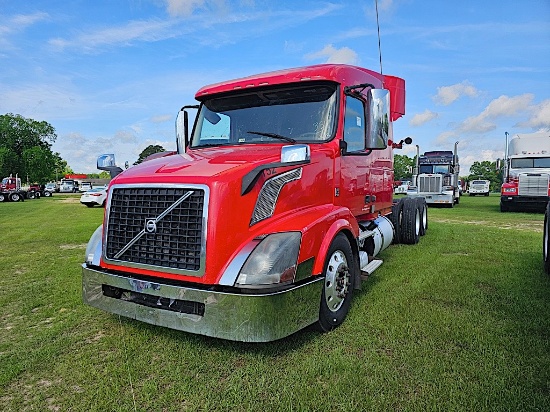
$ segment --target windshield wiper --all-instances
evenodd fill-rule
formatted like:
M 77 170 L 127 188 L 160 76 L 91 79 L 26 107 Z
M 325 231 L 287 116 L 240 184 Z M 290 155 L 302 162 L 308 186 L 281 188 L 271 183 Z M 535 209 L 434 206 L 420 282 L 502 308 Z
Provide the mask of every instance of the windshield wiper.
M 256 131 L 247 131 L 246 133 L 254 134 L 258 135 L 287 141 L 291 143 L 296 143 L 296 140 L 293 139 L 285 136 L 273 133 L 269 133 Z

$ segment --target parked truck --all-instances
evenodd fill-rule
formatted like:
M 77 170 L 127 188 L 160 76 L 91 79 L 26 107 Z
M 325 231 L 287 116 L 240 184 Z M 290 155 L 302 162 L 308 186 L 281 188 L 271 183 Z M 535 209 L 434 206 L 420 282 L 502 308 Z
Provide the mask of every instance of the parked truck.
M 20 201 L 24 201 L 27 196 L 27 192 L 23 189 L 20 177 L 14 177 L 11 175 L 8 177 L 3 178 L 0 184 L 0 202 L 9 201 L 13 201 L 15 202 Z
M 84 303 L 106 311 L 164 327 L 231 340 L 255 342 L 280 339 L 314 323 L 324 332 L 341 325 L 349 310 L 353 292 L 367 276 L 382 264 L 378 254 L 393 242 L 416 244 L 428 225 L 424 199 L 403 198 L 393 203 L 393 150 L 412 140 L 394 141 L 392 124 L 405 113 L 405 80 L 354 66 L 327 64 L 262 74 L 203 87 L 196 94 L 199 105 L 184 106 L 176 118 L 177 152 L 166 152 L 125 171 L 115 165 L 114 155 L 100 155 L 97 168 L 111 172 L 104 222 L 90 238 L 82 270 Z M 188 130 L 190 110 L 197 109 L 191 134 Z
M 474 196 L 478 195 L 489 196 L 490 192 L 490 181 L 488 180 L 472 180 L 469 184 L 468 192 L 470 196 Z
M 544 211 L 550 198 L 550 132 L 538 132 L 534 133 L 517 135 L 508 141 L 508 135 L 506 135 L 506 142 L 505 157 L 503 167 L 503 183 L 501 187 L 501 195 L 500 208 L 501 212 L 516 211 Z
M 59 187 L 59 192 L 62 193 L 75 193 L 79 192 L 79 182 L 73 179 L 61 179 Z
M 454 205 L 459 203 L 461 193 L 459 175 L 460 169 L 457 151 L 458 141 L 454 146 L 454 151 L 429 151 L 420 156 L 418 145 L 417 148 L 417 162 L 414 170 L 413 179 L 413 183 L 409 188 L 407 192 L 407 196 L 414 197 L 421 197 L 425 198 L 427 204 L 436 204 L 445 205 L 452 208 Z

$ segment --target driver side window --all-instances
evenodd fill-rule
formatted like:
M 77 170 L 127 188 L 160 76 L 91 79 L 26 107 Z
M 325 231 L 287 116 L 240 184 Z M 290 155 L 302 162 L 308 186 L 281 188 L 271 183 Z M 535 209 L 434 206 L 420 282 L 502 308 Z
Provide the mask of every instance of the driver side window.
M 346 105 L 344 123 L 344 140 L 347 144 L 347 152 L 361 151 L 365 149 L 365 119 L 363 102 L 350 96 L 346 96 Z

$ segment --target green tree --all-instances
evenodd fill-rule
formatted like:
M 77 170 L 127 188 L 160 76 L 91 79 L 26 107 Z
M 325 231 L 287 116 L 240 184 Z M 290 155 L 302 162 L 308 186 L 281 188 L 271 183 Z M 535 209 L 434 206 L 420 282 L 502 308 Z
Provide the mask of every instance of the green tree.
M 501 184 L 501 172 L 497 170 L 496 162 L 486 161 L 479 162 L 475 161 L 470 168 L 470 174 L 467 180 L 470 181 L 478 179 L 481 180 L 490 180 L 490 191 L 499 191 Z
M 147 157 L 153 154 L 154 154 L 167 151 L 161 146 L 159 145 L 150 145 L 144 149 L 140 154 L 138 160 L 133 164 L 136 165 L 142 163 Z
M 412 174 L 415 162 L 415 158 L 411 158 L 405 155 L 394 154 L 394 176 L 395 180 L 401 180 L 408 179 L 412 178 Z
M 52 153 L 51 146 L 57 137 L 55 130 L 48 122 L 24 118 L 20 115 L 8 114 L 0 115 L 0 177 L 16 174 L 24 179 L 28 178 L 32 182 L 44 183 L 55 175 L 56 164 L 62 160 L 58 154 Z

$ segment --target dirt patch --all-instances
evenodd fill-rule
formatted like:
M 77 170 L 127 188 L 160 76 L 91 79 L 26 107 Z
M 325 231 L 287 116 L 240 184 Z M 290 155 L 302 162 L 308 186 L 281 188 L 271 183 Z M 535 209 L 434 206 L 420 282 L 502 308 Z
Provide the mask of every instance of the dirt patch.
M 69 203 L 73 204 L 76 203 L 80 203 L 80 199 L 75 197 L 68 197 L 61 200 L 59 200 L 59 202 L 64 203 Z
M 473 225 L 481 225 L 485 227 L 495 228 L 499 229 L 508 230 L 516 230 L 543 233 L 543 226 L 542 222 L 536 221 L 531 221 L 517 222 L 513 224 L 509 223 L 500 223 L 492 221 L 469 221 L 465 220 L 443 219 L 434 218 L 430 217 L 428 221 L 432 221 L 440 223 L 460 224 Z
M 60 245 L 60 249 L 66 250 L 81 249 L 86 249 L 87 244 L 81 244 L 79 245 Z

